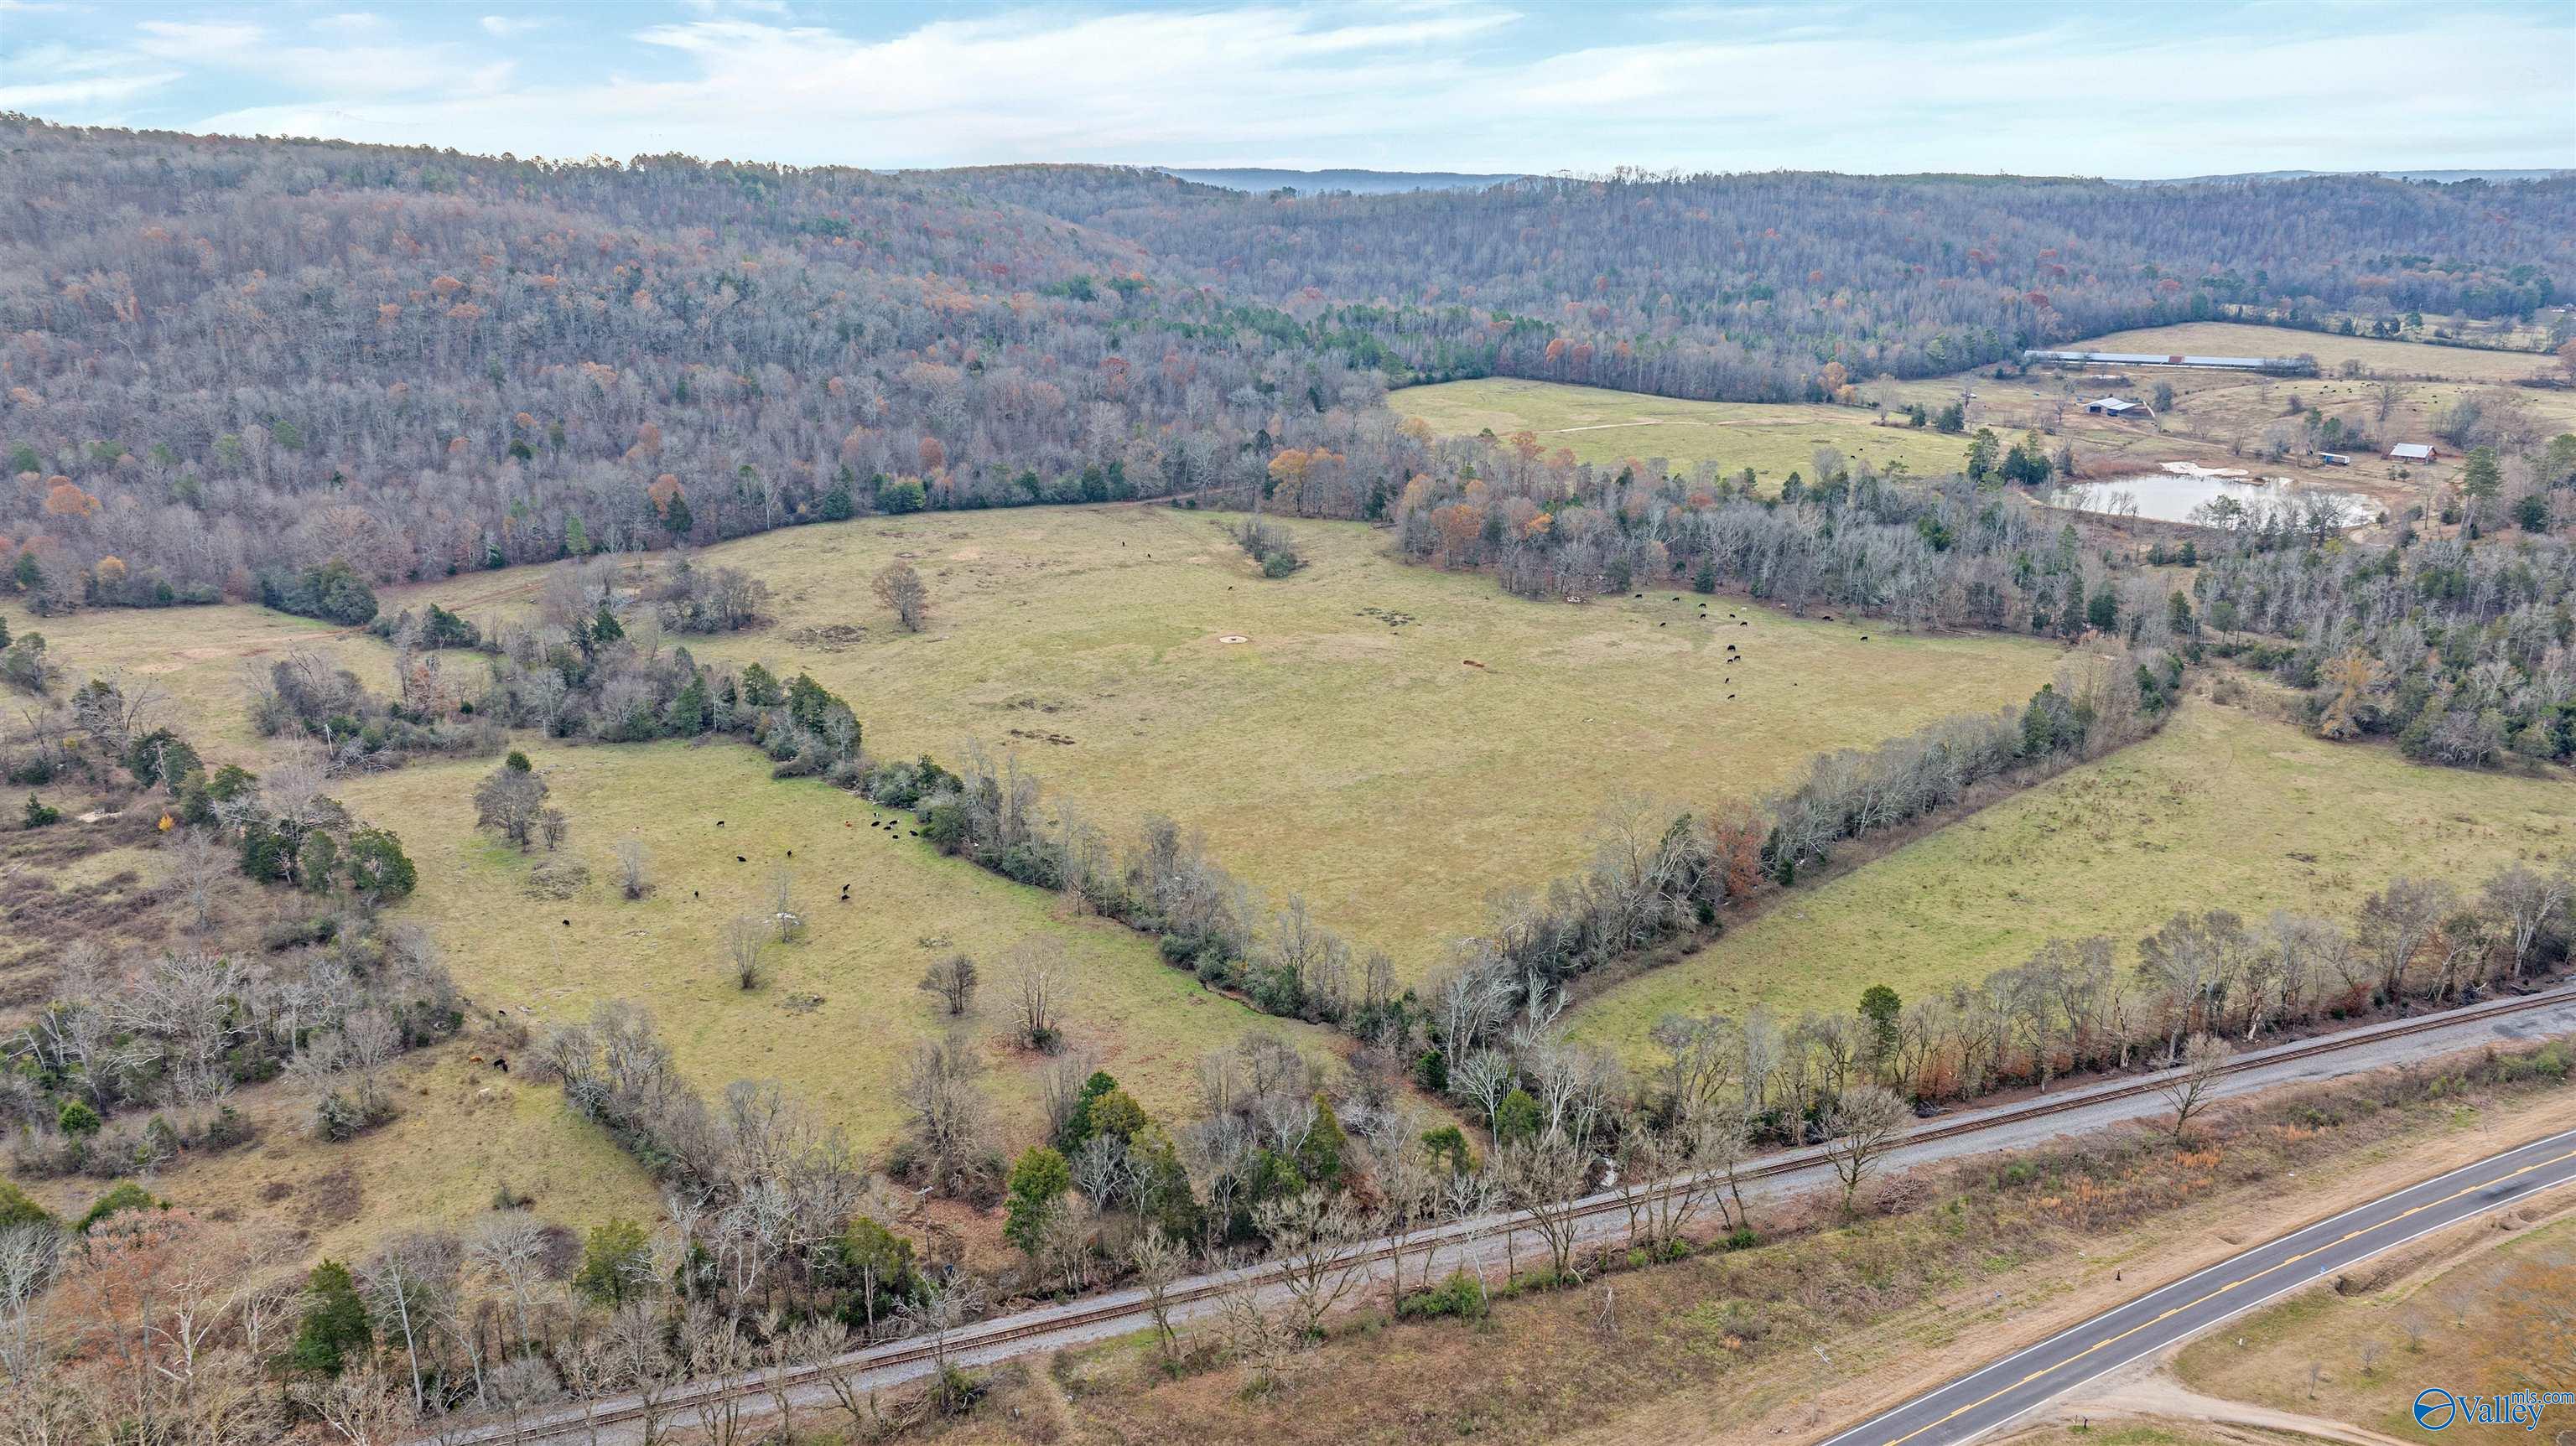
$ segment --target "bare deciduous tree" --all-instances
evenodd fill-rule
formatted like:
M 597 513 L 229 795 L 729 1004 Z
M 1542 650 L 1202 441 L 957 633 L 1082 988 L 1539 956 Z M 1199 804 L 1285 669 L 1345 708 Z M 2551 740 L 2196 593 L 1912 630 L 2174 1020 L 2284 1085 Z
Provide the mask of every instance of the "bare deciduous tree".
M 213 926 L 222 883 L 235 871 L 235 858 L 207 829 L 187 829 L 171 839 L 165 850 L 171 866 L 170 887 L 189 912 L 189 927 L 201 933 Z
M 964 1408 L 970 1398 L 962 1375 L 951 1363 L 949 1350 L 952 1333 L 980 1312 L 983 1302 L 980 1292 L 971 1284 L 961 1281 L 942 1287 L 928 1286 L 897 1309 L 910 1333 L 929 1341 L 934 1369 L 931 1401 L 941 1414 L 952 1414 Z
M 1552 1132 L 1498 1149 L 1493 1163 L 1506 1204 L 1527 1214 L 1549 1252 L 1552 1277 L 1559 1284 L 1572 1284 L 1581 1278 L 1574 1260 L 1583 1218 L 1574 1206 L 1589 1178 L 1589 1158 L 1565 1134 Z
M 1148 1223 L 1144 1229 L 1131 1238 L 1124 1256 L 1135 1285 L 1144 1293 L 1158 1343 L 1166 1361 L 1170 1361 L 1177 1337 L 1171 1321 L 1171 1289 L 1186 1270 L 1190 1256 L 1185 1247 L 1167 1237 L 1158 1223 Z
M 512 1307 L 519 1350 L 525 1352 L 534 1350 L 531 1313 L 546 1282 L 544 1269 L 548 1234 L 543 1223 L 523 1211 L 505 1211 L 488 1216 L 465 1238 L 465 1260 L 502 1293 Z
M 734 915 L 723 928 L 722 942 L 726 964 L 739 989 L 746 991 L 757 989 L 766 979 L 765 953 L 770 937 L 769 922 L 746 913 Z
M 2171 1133 L 2178 1144 L 2185 1138 L 2190 1121 L 2209 1104 L 2215 1083 L 2224 1073 L 2232 1055 L 2226 1044 L 2213 1035 L 2196 1033 L 2184 1046 L 2172 1076 L 2159 1087 L 2159 1094 L 2175 1114 Z
M 53 1278 L 63 1234 L 51 1223 L 0 1225 L 0 1370 L 13 1382 L 29 1380 L 39 1355 L 34 1325 L 36 1302 Z
M 934 962 L 924 974 L 919 987 L 938 998 L 946 1014 L 952 1018 L 962 1017 L 971 1010 L 978 977 L 977 967 L 971 956 L 957 951 Z
M 972 1041 L 954 1033 L 943 1041 L 925 1044 L 916 1049 L 896 1090 L 906 1114 L 906 1143 L 911 1153 L 910 1169 L 918 1181 L 947 1195 L 963 1191 L 995 1164 L 991 1110 L 978 1079 L 982 1068 Z
M 602 1350 L 596 1364 L 596 1376 L 604 1386 L 622 1387 L 634 1397 L 636 1421 L 643 1446 L 658 1446 L 672 1405 L 671 1394 L 687 1377 L 684 1363 L 674 1359 L 667 1345 L 666 1321 L 663 1313 L 644 1301 L 633 1301 L 616 1310 L 602 1332 Z
M 920 632 L 926 623 L 927 589 L 916 570 L 907 562 L 897 560 L 880 569 L 872 578 L 871 587 L 879 602 L 895 614 L 900 625 L 908 632 Z
M 771 920 L 778 942 L 783 944 L 793 941 L 803 929 L 803 918 L 794 909 L 795 876 L 793 870 L 782 867 L 772 871 L 769 877 Z
M 1261 1389 L 1275 1382 L 1281 1367 L 1302 1339 L 1288 1314 L 1273 1314 L 1263 1305 L 1261 1288 L 1256 1280 L 1244 1279 L 1229 1287 L 1219 1298 L 1218 1322 L 1227 1354 L 1241 1363 L 1248 1376 L 1247 1389 Z
M 1291 1322 L 1299 1339 L 1320 1339 L 1322 1319 L 1355 1288 L 1365 1274 L 1375 1218 L 1344 1194 L 1307 1191 L 1296 1196 L 1263 1201 L 1254 1210 L 1255 1226 L 1281 1257 L 1279 1278 L 1292 1300 Z
M 648 853 L 642 841 L 630 838 L 619 841 L 615 847 L 622 896 L 630 901 L 643 899 L 650 891 L 651 885 L 648 875 Z
M 1062 945 L 1045 936 L 1029 936 L 1013 946 L 1008 956 L 1016 986 L 1016 1008 L 1019 1039 L 1027 1046 L 1051 1054 L 1062 1046 L 1061 1022 L 1056 1009 L 1056 996 L 1066 967 Z
M 683 1310 L 678 1327 L 679 1344 L 690 1375 L 703 1381 L 728 1383 L 752 1368 L 760 1353 L 737 1314 L 704 1301 L 693 1301 Z M 704 1440 L 711 1446 L 740 1446 L 747 1423 L 746 1400 L 741 1393 L 729 1389 L 698 1391 L 690 1401 Z M 782 1432 L 792 1439 L 792 1418 L 778 1423 Z
M 1852 1210 L 1859 1188 L 1901 1136 L 1911 1113 L 1902 1098 L 1881 1086 L 1864 1085 L 1846 1093 L 1827 1110 L 1823 1118 L 1826 1157 L 1844 1186 L 1843 1209 L 1847 1215 Z
M 457 1289 L 458 1242 L 442 1232 L 423 1232 L 403 1237 L 371 1257 L 356 1274 L 371 1311 L 389 1344 L 400 1343 L 409 1369 L 411 1402 L 415 1414 L 428 1411 L 425 1376 L 436 1369 L 433 1328 L 443 1301 Z
M 550 790 L 541 773 L 505 762 L 478 785 L 474 796 L 479 826 L 494 830 L 523 851 L 544 831 L 546 815 L 551 811 L 546 801 Z M 511 757 L 524 762 L 518 754 Z
M 2534 945 L 2576 896 L 2576 855 L 2571 855 L 2546 873 L 2516 863 L 2501 870 L 2484 884 L 2483 897 L 2491 913 L 2497 915 L 2504 931 L 2510 962 L 2510 978 L 2519 982 L 2524 976 Z
M 361 1364 L 335 1375 L 298 1381 L 288 1388 L 293 1399 L 312 1413 L 333 1435 L 350 1446 L 395 1446 L 419 1419 L 419 1414 L 400 1384 L 370 1364 Z

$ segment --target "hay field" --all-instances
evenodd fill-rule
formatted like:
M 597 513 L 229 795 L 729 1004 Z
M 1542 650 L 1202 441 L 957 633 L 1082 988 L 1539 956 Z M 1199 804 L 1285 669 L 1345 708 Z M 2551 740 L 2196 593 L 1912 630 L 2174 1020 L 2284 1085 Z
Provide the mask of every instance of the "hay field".
M 684 1069 L 709 1093 L 736 1078 L 777 1079 L 870 1149 L 890 1139 L 900 1121 L 891 1090 L 911 1049 L 947 1027 L 933 998 L 915 987 L 932 959 L 957 949 L 976 957 L 985 981 L 970 1028 L 984 1041 L 999 1115 L 1011 1138 L 1034 1134 L 1042 1058 L 1007 1047 L 1013 981 L 1004 956 L 1024 939 L 1052 940 L 1071 965 L 1059 998 L 1072 1045 L 1090 1049 L 1155 1112 L 1192 1104 L 1198 1058 L 1258 1026 L 1298 1039 L 1318 1060 L 1331 1057 L 1321 1031 L 1262 1017 L 1164 964 L 1146 940 L 1112 923 L 1060 916 L 1058 900 L 876 828 L 866 803 L 812 780 L 775 781 L 758 751 L 732 743 L 568 746 L 522 743 L 573 824 L 561 854 L 589 868 L 589 882 L 560 900 L 530 892 L 530 872 L 546 853 L 523 854 L 475 828 L 470 795 L 491 759 L 428 763 L 346 781 L 337 794 L 359 814 L 395 826 L 422 874 L 419 889 L 398 915 L 431 931 L 456 976 L 476 1003 L 547 1023 L 580 1021 L 603 999 L 626 998 L 653 1008 Z M 768 949 L 769 983 L 745 993 L 728 974 L 721 933 L 736 913 L 768 914 L 773 874 L 790 870 L 795 909 L 809 921 L 804 939 Z M 616 885 L 615 846 L 629 837 L 646 846 L 654 889 L 643 901 L 625 901 Z
M 1570 448 L 1578 460 L 1604 467 L 1661 457 L 1672 471 L 1688 473 L 1695 462 L 1712 461 L 1730 476 L 1752 466 L 1765 493 L 1775 491 L 1792 470 L 1813 479 L 1815 451 L 1833 446 L 1854 462 L 1865 458 L 1881 468 L 1899 460 L 1915 475 L 1939 475 L 1959 470 L 1967 441 L 1930 430 L 1877 426 L 1872 412 L 1839 406 L 1708 402 L 1513 378 L 1487 378 L 1404 388 L 1390 395 L 1389 406 L 1401 416 L 1420 417 L 1439 435 L 1472 435 L 1488 429 L 1501 438 L 1526 428 L 1548 449 Z
M 2566 1390 L 2566 1303 L 2576 1292 L 2576 1221 L 2561 1220 L 2505 1236 L 2490 1221 L 2444 1233 L 2431 1245 L 2394 1253 L 2353 1272 L 2368 1288 L 2350 1295 L 2316 1288 L 2230 1325 L 2226 1332 L 2188 1345 L 2174 1358 L 2173 1369 L 2186 1385 L 2209 1394 L 2348 1422 L 2386 1437 L 2420 1441 L 2432 1436 L 2413 1421 L 2411 1407 L 2419 1391 L 2437 1385 L 2469 1396 L 2539 1388 Z M 2533 1431 L 2512 1425 L 2456 1423 L 2443 1434 L 2481 1441 L 2565 1439 L 2576 1407 L 2549 1406 Z M 2544 1211 L 2565 1209 L 2564 1198 L 2546 1197 L 2504 1216 L 2518 1223 Z
M 567 901 L 528 896 L 529 860 L 475 831 L 471 793 L 494 759 L 432 759 L 336 781 L 333 792 L 359 816 L 394 828 L 421 871 L 419 888 L 395 913 L 429 929 L 468 996 L 569 1023 L 606 997 L 654 1005 L 685 1066 L 710 1091 L 737 1077 L 783 1079 L 872 1147 L 896 1122 L 887 1092 L 909 1047 L 940 1028 L 916 982 L 931 956 L 918 939 L 948 938 L 987 968 L 987 998 L 979 1029 L 1000 1030 L 1007 982 L 997 976 L 1004 951 L 1031 934 L 1059 940 L 1076 965 L 1066 997 L 1073 1042 L 1095 1048 L 1150 1108 L 1176 1107 L 1191 1098 L 1197 1056 L 1258 1024 L 1294 1034 L 1320 1054 L 1322 1036 L 1204 992 L 1133 934 L 1104 922 L 1055 918 L 1055 899 L 868 827 L 865 803 L 814 781 L 775 782 L 759 752 L 735 742 L 571 747 L 531 738 L 520 744 L 549 776 L 574 825 L 565 851 L 590 868 L 592 884 Z M 243 712 L 242 669 L 303 646 L 322 649 L 380 693 L 391 688 L 391 651 L 375 640 L 247 605 L 142 612 L 100 609 L 38 621 L 12 609 L 10 627 L 43 630 L 68 679 L 113 670 L 163 688 L 180 731 L 218 757 L 264 767 L 280 746 L 252 735 Z M 735 912 L 766 911 L 770 872 L 789 866 L 813 922 L 808 941 L 776 950 L 777 980 L 749 997 L 720 977 L 719 933 Z M 611 887 L 616 841 L 633 835 L 645 844 L 663 885 L 645 902 L 623 903 Z M 1039 1065 L 996 1052 L 996 1096 L 1011 1124 L 1026 1125 Z M 134 868 L 151 888 L 164 872 L 146 845 L 83 863 L 85 873 Z M 789 994 L 822 994 L 825 1004 L 800 1015 L 779 1008 Z M 449 668 L 479 673 L 479 656 L 449 653 Z M 835 905 L 842 882 L 852 883 L 852 906 Z
M 1418 979 L 1485 919 L 1488 894 L 1543 884 L 1589 862 L 1588 834 L 1602 806 L 1626 789 L 1698 806 L 1784 784 L 1818 751 L 1874 742 L 1943 715 L 2019 704 L 2056 672 L 2063 654 L 2046 643 L 1988 636 L 1898 636 L 1869 623 L 1796 619 L 1720 599 L 1665 591 L 1578 606 L 1512 600 L 1482 576 L 1443 574 L 1386 558 L 1383 536 L 1357 524 L 1291 523 L 1312 563 L 1286 580 L 1263 581 L 1210 515 L 1159 506 L 914 516 L 794 529 L 707 549 L 702 561 L 745 568 L 770 581 L 776 623 L 760 632 L 685 641 L 700 654 L 812 674 L 855 705 L 876 755 L 951 754 L 968 735 L 1019 754 L 1055 803 L 1075 809 L 1123 846 L 1142 817 L 1158 811 L 1206 832 L 1214 855 L 1276 908 L 1294 891 L 1358 947 L 1386 948 L 1406 979 Z M 933 598 L 928 630 L 904 636 L 868 594 L 868 576 L 895 556 L 913 560 Z M 438 590 L 450 605 L 484 617 L 536 595 L 535 573 L 460 578 Z
M 17 604 L 0 608 L 14 637 L 32 631 L 46 637 L 49 657 L 64 670 L 64 694 L 90 676 L 120 675 L 130 697 L 145 685 L 165 698 L 166 719 L 207 756 L 252 766 L 268 749 L 249 726 L 241 680 L 246 669 L 262 668 L 299 650 L 317 651 L 357 673 L 378 693 L 391 688 L 391 652 L 363 632 L 247 604 L 167 609 L 91 609 L 42 619 Z
M 2554 358 L 2535 353 L 2448 346 L 2391 339 L 2346 336 L 2236 322 L 2195 322 L 2118 332 L 2080 342 L 2051 345 L 2052 349 L 2147 353 L 2290 357 L 2311 354 L 2329 376 L 2348 361 L 2358 362 L 2375 375 L 2416 376 L 2471 381 L 2507 382 L 2555 370 Z
M 2193 698 L 2159 736 L 2053 779 L 1811 890 L 1798 890 L 1685 961 L 1616 985 L 1578 1011 L 1576 1033 L 1642 1054 L 1650 1026 L 1667 1012 L 1740 1011 L 1759 1001 L 1785 1012 L 1851 1008 L 1863 988 L 1884 981 L 1909 999 L 2026 959 L 2048 938 L 2108 934 L 2124 951 L 2179 909 L 2227 908 L 2256 921 L 2276 907 L 2341 916 L 2396 872 L 2437 875 L 2469 888 L 2500 862 L 2576 850 L 2576 790 L 2564 775 L 2520 777 L 2413 766 L 2388 748 L 2327 743 L 2266 716 Z
M 1039 1059 L 1007 1048 L 1010 947 L 1034 937 L 1059 943 L 1072 967 L 1060 996 L 1071 1043 L 1094 1051 L 1151 1110 L 1179 1111 L 1193 1103 L 1197 1059 L 1257 1028 L 1288 1036 L 1320 1063 L 1335 1057 L 1323 1031 L 1258 1015 L 1163 964 L 1146 941 L 1114 925 L 1059 916 L 1057 900 L 867 826 L 867 805 L 813 781 L 775 782 L 758 752 L 734 743 L 568 746 L 524 741 L 573 821 L 564 853 L 590 868 L 591 882 L 564 900 L 530 894 L 530 858 L 475 832 L 471 792 L 493 759 L 438 759 L 337 781 L 333 792 L 359 816 L 394 827 L 421 872 L 418 890 L 394 915 L 427 928 L 469 999 L 549 1023 L 579 1020 L 601 999 L 624 996 L 653 1007 L 686 1072 L 709 1093 L 735 1078 L 778 1079 L 873 1150 L 899 1123 L 890 1092 L 911 1045 L 946 1028 L 931 998 L 914 987 L 934 948 L 967 950 L 986 968 L 982 1002 L 967 1027 L 985 1043 L 998 1119 L 1014 1147 L 1036 1132 Z M 273 1221 L 302 1234 L 311 1251 L 350 1252 L 385 1232 L 473 1215 L 503 1182 L 536 1196 L 538 1213 L 582 1227 L 614 1213 L 650 1219 L 658 1210 L 656 1187 L 605 1135 L 563 1108 L 558 1089 L 471 1063 L 472 1038 L 409 1058 L 400 1066 L 402 1118 L 344 1147 L 309 1138 L 306 1100 L 276 1084 L 243 1090 L 238 1101 L 264 1128 L 248 1149 L 189 1160 L 154 1186 L 184 1204 Z M 216 757 L 264 768 L 278 747 L 252 735 L 242 712 L 241 667 L 298 646 L 320 646 L 380 691 L 390 685 L 390 653 L 380 643 L 246 605 L 147 612 L 101 610 L 37 621 L 12 608 L 10 627 L 44 630 L 71 678 L 114 671 L 161 685 L 180 730 Z M 772 951 L 772 981 L 748 995 L 723 976 L 718 934 L 736 912 L 767 909 L 772 868 L 792 867 L 807 937 Z M 60 870 L 63 889 L 132 869 L 134 898 L 149 900 L 168 872 L 148 841 L 110 841 Z M 646 844 L 657 888 L 639 903 L 616 893 L 614 846 L 628 836 Z M 52 1206 L 84 1208 L 98 1181 L 48 1181 L 36 1192 Z

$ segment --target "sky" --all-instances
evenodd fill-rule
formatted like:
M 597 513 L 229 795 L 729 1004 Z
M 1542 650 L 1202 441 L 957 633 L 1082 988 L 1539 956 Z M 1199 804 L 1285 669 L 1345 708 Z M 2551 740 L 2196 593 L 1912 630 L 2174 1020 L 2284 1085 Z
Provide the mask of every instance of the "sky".
M 90 4 L 0 0 L 0 108 L 60 122 L 221 133 L 319 136 L 564 158 L 683 152 L 703 157 L 890 168 L 1037 161 L 1538 173 L 1811 169 L 2167 177 L 2247 171 L 2576 167 L 2576 0 L 2535 3 L 1994 3 L 1707 5 L 1388 0 L 1367 4 L 831 4 L 792 0 L 694 0 L 536 5 L 445 3 Z

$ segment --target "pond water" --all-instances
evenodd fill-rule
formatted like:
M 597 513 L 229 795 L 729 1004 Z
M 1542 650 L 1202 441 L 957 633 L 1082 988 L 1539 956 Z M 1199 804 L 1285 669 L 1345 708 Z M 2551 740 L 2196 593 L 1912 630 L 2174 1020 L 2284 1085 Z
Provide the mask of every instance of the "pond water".
M 2339 526 L 2354 526 L 2374 519 L 2379 505 L 2359 494 L 2306 485 L 2289 478 L 2258 478 L 2241 469 L 2211 469 L 2188 463 L 2165 463 L 2158 472 L 2118 478 L 2086 481 L 2057 489 L 2048 498 L 2055 505 L 2088 512 L 2163 521 L 2235 525 L 2267 513 L 2288 510 L 2304 518 L 2330 509 Z

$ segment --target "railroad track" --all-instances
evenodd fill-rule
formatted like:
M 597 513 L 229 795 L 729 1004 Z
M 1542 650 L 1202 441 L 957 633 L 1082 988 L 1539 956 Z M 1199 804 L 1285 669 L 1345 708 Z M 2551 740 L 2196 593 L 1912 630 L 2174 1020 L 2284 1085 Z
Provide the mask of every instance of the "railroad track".
M 867 1347 L 824 1363 L 774 1368 L 727 1381 L 694 1383 L 663 1394 L 655 1411 L 665 1418 L 684 1415 L 715 1399 L 767 1399 L 781 1391 L 794 1392 L 837 1376 L 931 1363 L 944 1348 L 916 1338 Z M 2374 1025 L 2238 1056 L 2220 1071 L 2222 1078 L 2435 1030 L 2554 1007 L 2576 998 L 2576 987 L 2523 996 L 2509 996 L 2436 1014 Z M 1144 1296 L 1129 1289 L 1087 1303 L 1026 1311 L 951 1332 L 944 1346 L 946 1355 L 988 1357 L 995 1349 L 1030 1339 L 1115 1323 L 1143 1313 Z M 2161 1074 L 2000 1107 L 1909 1131 L 1891 1149 L 1906 1149 L 2153 1093 L 2170 1081 Z M 553 1412 L 536 1421 L 496 1424 L 427 1438 L 454 1446 L 524 1446 L 631 1425 L 648 1414 L 640 1403 L 619 1400 L 588 1411 Z M 1530 1228 L 1531 1214 L 1523 1211 L 1484 1217 L 1376 1242 L 1352 1258 L 1353 1268 L 1375 1267 L 1410 1255 L 1515 1234 Z M 1280 1278 L 1282 1263 L 1269 1262 L 1196 1279 L 1167 1293 L 1169 1307 L 1177 1310 Z M 1734 1184 L 1752 1183 L 1813 1169 L 1825 1161 L 1821 1148 L 1809 1146 L 1777 1153 L 1733 1173 Z M 1580 1220 L 1624 1215 L 1641 1197 L 1616 1190 L 1581 1199 L 1573 1209 Z M 1656 1186 L 1645 1198 L 1728 1182 L 1722 1171 Z

